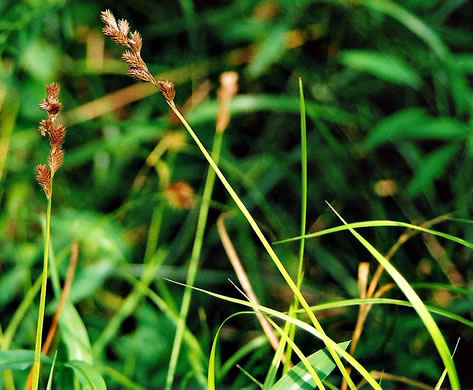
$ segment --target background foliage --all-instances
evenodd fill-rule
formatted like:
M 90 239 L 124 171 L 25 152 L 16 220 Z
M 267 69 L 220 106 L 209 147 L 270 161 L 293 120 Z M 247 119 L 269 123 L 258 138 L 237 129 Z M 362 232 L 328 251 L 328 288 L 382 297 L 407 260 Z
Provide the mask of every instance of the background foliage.
M 208 166 L 189 139 L 179 148 L 166 150 L 156 172 L 150 169 L 141 188 L 132 187 L 148 155 L 169 133 L 182 131 L 162 97 L 151 88 L 126 76 L 126 65 L 120 60 L 121 50 L 101 34 L 100 11 L 109 7 L 118 18 L 125 18 L 144 36 L 142 55 L 151 71 L 176 83 L 176 101 L 209 149 L 215 129 L 217 80 L 221 71 L 234 70 L 240 74 L 240 93 L 232 102 L 232 121 L 224 136 L 221 167 L 272 241 L 298 235 L 300 216 L 300 154 L 298 76 L 303 77 L 308 115 L 308 224 L 311 232 L 340 223 L 325 205 L 328 200 L 349 222 L 382 219 L 419 223 L 450 212 L 458 219 L 471 220 L 473 121 L 471 3 L 463 0 L 400 1 L 374 0 L 150 1 L 25 1 L 0 2 L 0 232 L 0 321 L 3 331 L 41 271 L 45 198 L 34 180 L 34 166 L 45 159 L 48 148 L 35 128 L 43 115 L 38 108 L 46 84 L 56 80 L 62 85 L 63 120 L 67 127 L 64 165 L 55 178 L 52 231 L 53 249 L 61 278 L 65 275 L 72 238 L 79 242 L 79 261 L 70 297 L 78 312 L 64 313 L 93 347 L 107 324 L 133 290 L 133 284 L 125 275 L 141 276 L 152 215 L 159 209 L 164 213 L 157 244 L 161 265 L 151 285 L 173 311 L 179 307 L 183 289 L 163 281 L 162 277 L 184 281 L 199 207 L 190 210 L 171 207 L 162 189 L 166 182 L 186 181 L 195 189 L 198 203 Z M 160 388 L 165 380 L 175 325 L 150 299 L 143 299 L 115 330 L 105 348 L 94 356 L 109 388 L 119 388 L 117 376 L 106 367 L 122 372 L 138 386 Z M 372 309 L 355 356 L 369 369 L 383 370 L 434 385 L 443 370 L 435 348 L 418 317 L 411 310 L 383 305 Z M 374 261 L 346 232 L 307 241 L 303 291 L 311 304 L 358 296 L 357 269 L 360 261 Z M 411 283 L 444 283 L 472 289 L 472 250 L 426 236 L 416 236 L 402 247 L 392 261 Z M 235 212 L 226 224 L 262 304 L 285 311 L 293 297 L 239 213 Z M 177 378 L 182 387 L 197 385 L 191 369 L 198 358 L 205 368 L 210 345 L 220 323 L 239 308 L 194 292 L 188 324 L 205 355 L 197 358 L 186 346 L 178 363 Z M 221 211 L 236 209 L 221 185 L 216 185 L 196 285 L 224 294 L 239 296 L 226 278 L 236 279 L 216 232 L 215 221 Z M 455 359 L 463 387 L 473 386 L 469 354 L 473 341 L 472 328 L 439 318 L 440 327 L 451 347 L 462 337 Z M 221 363 L 261 332 L 256 320 L 236 317 L 221 332 Z M 447 309 L 471 320 L 472 297 L 425 286 L 417 290 L 426 303 Z M 349 340 L 357 317 L 357 307 L 319 314 L 326 332 L 337 341 Z M 24 316 L 9 349 L 33 348 L 37 309 L 33 306 Z M 256 378 L 264 377 L 270 363 L 270 347 L 266 342 L 239 363 Z M 380 252 L 386 253 L 403 231 L 389 227 L 363 231 Z M 437 229 L 473 242 L 471 224 L 458 220 L 441 223 Z M 297 271 L 297 244 L 278 245 L 277 250 L 292 275 Z M 221 380 L 222 386 L 251 386 L 248 379 L 234 367 Z M 82 348 L 67 344 L 65 335 L 55 343 L 60 357 Z M 308 354 L 322 345 L 300 333 L 300 343 Z M 55 309 L 54 293 L 48 290 L 50 317 Z M 15 380 L 23 381 L 28 371 L 14 371 Z M 387 294 L 395 299 L 403 296 L 395 288 Z

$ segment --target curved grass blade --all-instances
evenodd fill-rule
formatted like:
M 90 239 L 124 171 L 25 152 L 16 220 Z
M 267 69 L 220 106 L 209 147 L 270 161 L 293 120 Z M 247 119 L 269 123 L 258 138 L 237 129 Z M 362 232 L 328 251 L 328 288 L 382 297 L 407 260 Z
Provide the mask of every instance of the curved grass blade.
M 448 372 L 451 385 L 453 390 L 460 390 L 459 380 L 453 360 L 445 340 L 440 330 L 429 312 L 420 298 L 407 281 L 391 263 L 366 240 L 356 231 L 350 226 L 349 230 L 362 245 L 368 250 L 390 275 L 411 303 L 426 327 L 434 342 Z M 345 221 L 329 203 L 328 205 L 331 209 L 344 224 L 348 224 Z
M 98 371 L 95 367 L 83 361 L 76 360 L 72 360 L 64 364 L 64 366 L 72 369 L 76 375 L 85 390 L 106 390 L 107 388 L 104 380 Z
M 357 298 L 355 299 L 348 299 L 311 306 L 311 309 L 315 311 L 320 311 L 343 307 L 363 305 L 364 304 L 387 304 L 414 308 L 411 302 L 402 300 L 387 298 Z M 454 320 L 472 328 L 473 328 L 473 322 L 456 314 L 443 309 L 427 305 L 425 306 L 429 312 L 430 312 L 449 319 Z M 299 309 L 296 313 L 303 313 L 303 310 Z
M 234 313 L 225 319 L 219 327 L 216 333 L 212 344 L 211 351 L 209 359 L 208 371 L 208 375 L 207 390 L 215 390 L 215 379 L 216 377 L 215 368 L 216 348 L 219 335 L 221 330 L 226 322 L 232 318 L 242 313 Z M 198 288 L 192 287 L 194 289 L 199 290 Z
M 371 227 L 400 227 L 407 228 L 431 234 L 452 241 L 469 248 L 473 250 L 473 243 L 443 232 L 438 231 L 420 226 L 398 221 L 386 220 L 375 220 L 373 221 L 366 221 L 353 223 L 349 223 L 342 225 L 302 236 L 299 236 L 273 242 L 273 244 L 280 244 L 300 240 L 303 238 L 312 238 L 346 230 Z
M 453 293 L 466 295 L 473 296 L 473 290 L 466 288 L 458 286 L 442 283 L 419 282 L 415 283 L 410 284 L 415 288 L 432 289 L 444 289 L 453 292 Z

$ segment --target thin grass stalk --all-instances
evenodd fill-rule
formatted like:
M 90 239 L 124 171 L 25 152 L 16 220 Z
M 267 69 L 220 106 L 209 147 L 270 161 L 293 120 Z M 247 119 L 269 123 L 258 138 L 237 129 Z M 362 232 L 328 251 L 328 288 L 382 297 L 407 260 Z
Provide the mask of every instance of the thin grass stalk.
M 223 184 L 253 229 L 283 277 L 305 310 L 317 331 L 323 335 L 326 336 L 320 324 L 311 310 L 307 302 L 294 282 L 284 267 L 282 263 L 263 234 L 256 222 L 216 164 L 199 139 L 193 130 L 179 111 L 172 100 L 166 100 L 171 108 L 194 140 L 212 168 Z M 334 344 L 326 343 L 327 338 L 325 336 L 323 340 L 326 344 L 327 348 L 343 376 L 346 377 L 351 389 L 356 390 L 355 385 L 348 375 L 345 368 L 333 347 Z
M 42 340 L 42 334 L 44 318 L 46 295 L 48 272 L 48 262 L 49 256 L 50 234 L 51 214 L 52 204 L 52 185 L 53 179 L 51 176 L 50 194 L 48 201 L 46 219 L 45 242 L 44 248 L 43 267 L 41 287 L 39 311 L 38 317 L 36 337 L 33 370 L 33 376 L 32 389 L 37 390 L 39 385 L 41 348 Z
M 208 213 L 216 176 L 214 171 L 209 168 L 207 175 L 200 207 L 194 242 L 188 268 L 188 272 L 186 280 L 186 285 L 190 286 L 194 285 L 202 248 L 204 234 L 207 222 Z M 173 384 L 177 362 L 179 357 L 187 315 L 189 310 L 192 292 L 191 287 L 186 287 L 181 305 L 180 312 L 171 354 L 165 389 L 170 390 Z M 218 163 L 220 156 L 223 137 L 223 132 L 217 131 L 215 134 L 212 150 L 213 159 Z
M 300 105 L 300 112 L 301 148 L 301 236 L 304 236 L 306 232 L 307 206 L 307 132 L 306 119 L 305 102 L 302 81 L 299 77 Z M 303 262 L 305 246 L 305 238 L 300 239 L 299 254 L 299 259 L 296 283 L 299 289 L 302 285 L 303 273 Z M 286 358 L 283 370 L 284 375 L 290 368 L 292 349 L 291 344 L 288 342 L 286 353 Z M 294 298 L 289 311 L 289 316 L 293 316 L 300 304 L 296 296 Z M 289 339 L 294 341 L 296 328 L 292 323 L 289 327 Z

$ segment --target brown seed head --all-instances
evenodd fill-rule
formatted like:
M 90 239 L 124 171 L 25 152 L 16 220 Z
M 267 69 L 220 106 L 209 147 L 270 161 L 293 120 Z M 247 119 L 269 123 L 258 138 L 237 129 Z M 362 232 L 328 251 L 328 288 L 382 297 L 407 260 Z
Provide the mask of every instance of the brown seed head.
M 168 102 L 172 104 L 175 94 L 174 86 L 169 80 L 161 80 L 157 81 L 149 71 L 147 65 L 142 59 L 140 53 L 142 46 L 142 38 L 138 31 L 131 33 L 129 23 L 124 19 L 117 21 L 109 9 L 101 12 L 101 19 L 105 25 L 103 29 L 104 34 L 111 37 L 117 43 L 131 49 L 131 51 L 127 51 L 122 55 L 122 59 L 128 64 L 128 73 L 133 77 L 141 81 L 150 82 L 157 87 Z
M 169 102 L 173 102 L 175 96 L 175 92 L 174 85 L 171 81 L 167 80 L 160 80 L 158 81 L 159 89 L 165 99 Z
M 164 192 L 167 199 L 171 205 L 177 208 L 192 208 L 195 202 L 195 194 L 194 189 L 186 182 L 182 181 L 178 181 L 169 185 Z
M 50 153 L 48 157 L 48 165 L 50 169 L 52 178 L 54 175 L 60 167 L 62 165 L 64 156 L 64 152 L 60 147 L 54 148 L 56 147 L 52 147 Z
M 51 129 L 53 126 L 53 121 L 52 121 L 49 119 L 42 119 L 40 122 L 38 129 L 42 136 L 44 136 L 49 133 L 50 133 Z
M 65 127 L 62 125 L 52 126 L 50 133 L 49 131 L 49 137 L 50 145 L 52 146 L 59 147 L 63 144 L 66 131 L 65 132 Z
M 46 90 L 48 98 L 52 98 L 57 99 L 58 96 L 60 92 L 60 86 L 56 82 L 52 82 L 54 83 L 50 83 L 47 87 Z
M 129 31 L 129 26 L 127 21 L 123 19 L 117 23 L 115 18 L 109 9 L 101 12 L 101 18 L 105 25 L 102 31 L 106 35 L 111 37 L 116 43 L 124 46 L 129 47 L 128 40 L 127 36 Z
M 130 46 L 133 50 L 134 51 L 138 53 L 141 51 L 142 45 L 142 40 L 141 36 L 138 31 L 135 30 L 130 36 L 129 42 Z
M 39 164 L 36 168 L 36 178 L 39 184 L 42 188 L 46 194 L 48 201 L 50 197 L 51 183 L 51 175 L 49 170 L 47 166 L 43 164 Z
M 125 19 L 120 19 L 118 22 L 118 29 L 120 33 L 121 34 L 126 37 L 127 37 L 130 29 L 128 21 Z
M 65 127 L 62 125 L 56 125 L 55 121 L 62 108 L 62 105 L 57 98 L 60 91 L 60 86 L 56 83 L 51 83 L 46 88 L 47 97 L 40 102 L 39 107 L 47 112 L 48 118 L 40 121 L 39 128 L 40 133 L 44 136 L 48 133 L 50 145 L 50 151 L 48 157 L 48 166 L 41 164 L 36 167 L 36 179 L 45 192 L 49 201 L 51 194 L 51 188 L 52 178 L 62 164 L 64 156 L 64 152 L 61 147 L 64 141 L 65 133 Z

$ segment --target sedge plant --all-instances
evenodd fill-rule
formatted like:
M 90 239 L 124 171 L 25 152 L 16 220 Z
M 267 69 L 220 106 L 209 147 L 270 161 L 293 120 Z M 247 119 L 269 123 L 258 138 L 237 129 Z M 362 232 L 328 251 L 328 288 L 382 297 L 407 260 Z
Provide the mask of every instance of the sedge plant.
M 48 136 L 50 145 L 50 149 L 48 157 L 47 164 L 39 164 L 36 168 L 36 179 L 43 190 L 46 196 L 48 202 L 47 206 L 45 236 L 42 279 L 41 286 L 39 311 L 37 324 L 34 361 L 33 370 L 32 389 L 37 390 L 39 385 L 41 347 L 46 297 L 46 293 L 48 274 L 48 266 L 50 238 L 53 180 L 55 174 L 62 164 L 64 156 L 64 152 L 62 148 L 66 131 L 63 125 L 54 123 L 61 111 L 62 105 L 58 98 L 60 88 L 57 83 L 50 83 L 46 89 L 47 97 L 40 102 L 39 107 L 43 110 L 47 112 L 48 118 L 41 120 L 39 127 L 39 131 L 42 136 Z

